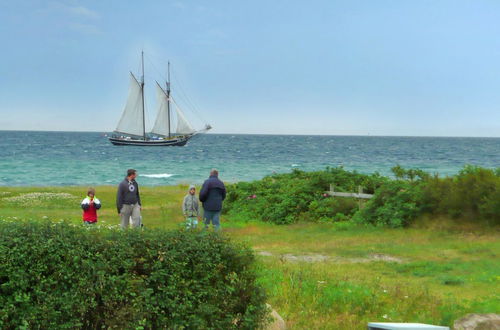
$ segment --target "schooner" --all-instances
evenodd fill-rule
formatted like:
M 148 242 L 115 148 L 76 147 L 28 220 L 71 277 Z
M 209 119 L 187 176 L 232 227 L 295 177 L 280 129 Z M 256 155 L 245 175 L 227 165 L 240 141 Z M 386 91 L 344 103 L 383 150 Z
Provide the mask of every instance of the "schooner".
M 172 97 L 170 85 L 170 63 L 168 63 L 168 69 L 166 85 L 165 89 L 156 81 L 157 102 L 158 110 L 155 122 L 151 131 L 147 133 L 145 125 L 144 74 L 144 51 L 141 55 L 142 65 L 142 76 L 140 82 L 130 71 L 130 85 L 128 98 L 120 120 L 112 135 L 108 138 L 112 144 L 117 145 L 152 146 L 184 146 L 194 135 L 205 132 L 211 129 L 211 126 L 207 124 L 204 129 L 198 131 L 194 129 L 187 119 L 185 115 Z M 175 113 L 177 120 L 174 128 L 172 124 L 172 114 Z M 173 107 L 174 112 L 171 111 Z

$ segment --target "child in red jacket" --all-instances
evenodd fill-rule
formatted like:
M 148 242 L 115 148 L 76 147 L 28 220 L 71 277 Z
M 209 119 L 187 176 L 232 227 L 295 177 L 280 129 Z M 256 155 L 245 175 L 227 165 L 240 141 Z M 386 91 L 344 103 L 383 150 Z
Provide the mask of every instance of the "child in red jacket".
M 87 193 L 87 197 L 81 202 L 81 206 L 83 210 L 83 220 L 85 224 L 95 224 L 97 221 L 97 210 L 101 208 L 101 204 L 99 200 L 95 197 L 95 189 L 93 188 L 89 188 Z

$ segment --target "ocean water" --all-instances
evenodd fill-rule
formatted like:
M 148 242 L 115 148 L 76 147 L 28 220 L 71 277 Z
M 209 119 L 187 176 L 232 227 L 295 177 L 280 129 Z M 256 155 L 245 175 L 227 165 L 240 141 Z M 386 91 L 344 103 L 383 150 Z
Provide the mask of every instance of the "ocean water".
M 11 186 L 30 185 L 36 186 L 55 185 L 114 185 L 124 178 L 127 168 L 136 168 L 139 174 L 138 182 L 143 185 L 166 185 L 182 183 L 201 183 L 208 175 L 211 168 L 219 169 L 221 179 L 229 182 L 254 180 L 273 173 L 289 172 L 295 168 L 306 170 L 319 170 L 329 167 L 342 166 L 347 169 L 367 173 L 379 172 L 385 175 L 391 175 L 390 168 L 398 164 L 410 168 L 419 168 L 429 172 L 444 175 L 456 174 L 466 163 L 491 168 L 500 167 L 500 138 L 391 137 L 351 136 L 295 136 L 273 135 L 233 135 L 211 134 L 196 136 L 185 147 L 149 147 L 113 146 L 102 133 L 9 131 L 0 131 L 0 186 Z

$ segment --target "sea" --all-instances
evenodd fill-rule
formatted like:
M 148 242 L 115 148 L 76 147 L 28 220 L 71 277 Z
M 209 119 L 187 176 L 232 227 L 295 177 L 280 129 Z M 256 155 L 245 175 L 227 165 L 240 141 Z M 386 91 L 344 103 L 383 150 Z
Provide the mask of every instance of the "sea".
M 0 131 L 0 186 L 115 185 L 124 178 L 127 169 L 133 168 L 139 171 L 137 181 L 142 185 L 200 184 L 207 178 L 212 167 L 219 169 L 220 178 L 227 182 L 252 181 L 276 173 L 286 173 L 296 169 L 307 171 L 320 170 L 330 167 L 339 167 L 364 173 L 378 172 L 383 175 L 391 176 L 391 168 L 397 164 L 407 168 L 417 168 L 444 176 L 454 175 L 468 164 L 491 168 L 500 167 L 500 138 L 434 137 L 332 136 L 207 134 L 196 136 L 185 147 L 154 147 L 114 146 L 108 141 L 106 133 L 84 132 Z

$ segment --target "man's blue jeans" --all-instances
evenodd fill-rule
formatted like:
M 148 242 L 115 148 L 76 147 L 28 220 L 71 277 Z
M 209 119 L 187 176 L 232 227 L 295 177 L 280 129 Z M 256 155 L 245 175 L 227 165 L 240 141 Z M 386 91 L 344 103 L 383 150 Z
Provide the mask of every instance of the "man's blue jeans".
M 220 215 L 221 211 L 212 211 L 204 210 L 204 217 L 205 229 L 209 229 L 208 228 L 211 221 L 212 223 L 215 228 L 215 230 L 219 230 L 220 228 Z

